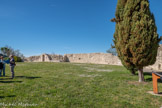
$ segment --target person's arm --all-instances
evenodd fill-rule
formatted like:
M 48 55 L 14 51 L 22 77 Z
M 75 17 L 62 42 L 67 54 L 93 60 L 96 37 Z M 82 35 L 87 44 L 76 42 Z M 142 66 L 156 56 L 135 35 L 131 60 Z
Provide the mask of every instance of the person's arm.
M 11 59 L 10 62 L 11 64 L 15 64 L 15 60 L 13 59 Z
M 9 58 L 8 60 L 3 61 L 8 64 L 10 63 L 10 62 Z

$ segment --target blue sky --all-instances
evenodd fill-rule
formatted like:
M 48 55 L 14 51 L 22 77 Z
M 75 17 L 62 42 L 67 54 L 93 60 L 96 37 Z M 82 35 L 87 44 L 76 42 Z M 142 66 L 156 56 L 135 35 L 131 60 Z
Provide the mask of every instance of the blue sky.
M 114 18 L 117 0 L 0 0 L 0 47 L 7 45 L 11 46 L 15 49 L 19 49 L 25 56 L 38 55 L 44 53 L 54 53 L 58 54 L 75 53 L 84 53 L 103 52 L 107 52 L 105 51 L 111 47 L 109 46 L 113 43 L 112 41 L 115 28 L 115 23 L 110 22 L 110 18 Z M 158 28 L 158 32 L 161 37 L 162 34 L 162 23 L 161 18 L 162 20 L 161 8 L 162 0 L 150 0 L 150 7 L 155 16 L 156 22 Z

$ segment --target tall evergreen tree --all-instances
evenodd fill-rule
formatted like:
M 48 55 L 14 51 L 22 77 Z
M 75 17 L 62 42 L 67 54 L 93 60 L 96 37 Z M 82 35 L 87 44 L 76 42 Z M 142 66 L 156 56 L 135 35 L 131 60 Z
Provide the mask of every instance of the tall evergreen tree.
M 119 57 L 122 63 L 126 68 L 130 70 L 133 69 L 138 69 L 139 81 L 140 82 L 144 81 L 143 68 L 145 66 L 151 65 L 155 63 L 157 54 L 157 52 L 160 40 L 158 37 L 159 37 L 157 33 L 157 28 L 155 22 L 154 16 L 150 11 L 149 5 L 149 1 L 147 0 L 118 0 L 118 2 L 116 10 L 115 18 L 112 19 L 113 22 L 116 22 L 116 27 L 114 35 L 114 43 Z

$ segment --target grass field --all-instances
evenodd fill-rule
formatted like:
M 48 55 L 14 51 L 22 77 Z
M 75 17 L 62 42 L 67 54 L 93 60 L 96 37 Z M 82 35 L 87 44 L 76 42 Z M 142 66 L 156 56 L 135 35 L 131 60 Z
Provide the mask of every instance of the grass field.
M 152 95 L 147 93 L 148 91 L 152 91 L 152 79 L 151 75 L 147 74 L 145 76 L 146 83 L 138 83 L 138 76 L 133 76 L 124 68 L 120 66 L 101 65 L 91 64 L 82 64 L 60 63 L 17 63 L 15 70 L 16 75 L 15 79 L 10 79 L 11 74 L 9 70 L 9 66 L 7 66 L 6 73 L 7 77 L 0 77 L 0 107 L 4 107 L 6 108 L 10 107 L 14 107 L 30 106 L 38 108 L 160 108 L 162 105 L 162 97 Z M 162 93 L 162 83 L 159 83 L 159 88 Z

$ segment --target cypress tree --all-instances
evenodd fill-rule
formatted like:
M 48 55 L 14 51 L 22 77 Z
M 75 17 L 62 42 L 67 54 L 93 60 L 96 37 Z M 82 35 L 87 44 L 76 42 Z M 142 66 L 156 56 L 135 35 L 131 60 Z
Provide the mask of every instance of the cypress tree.
M 154 16 L 150 11 L 149 5 L 149 1 L 147 0 L 118 0 L 115 16 L 111 21 L 116 22 L 116 26 L 114 36 L 114 43 L 119 57 L 122 63 L 127 69 L 132 70 L 137 69 L 138 71 L 139 78 L 139 82 L 143 82 L 144 81 L 143 68 L 145 66 L 151 65 L 155 63 L 160 40 L 158 35 L 157 32 L 157 28 L 155 22 Z

